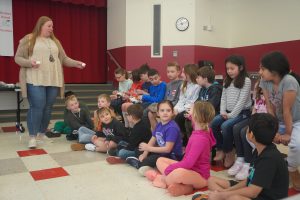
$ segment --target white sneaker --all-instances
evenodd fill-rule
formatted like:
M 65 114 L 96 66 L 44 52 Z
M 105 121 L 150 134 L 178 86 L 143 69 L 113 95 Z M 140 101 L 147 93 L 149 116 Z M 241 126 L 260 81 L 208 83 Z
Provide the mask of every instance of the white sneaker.
M 250 164 L 248 163 L 244 164 L 243 163 L 242 169 L 236 174 L 235 178 L 240 181 L 247 179 L 247 178 L 249 174 Z
M 234 165 L 228 170 L 228 174 L 231 176 L 234 176 L 239 173 L 239 172 L 242 168 L 243 167 L 243 163 L 238 161 L 235 161 Z
M 30 137 L 29 143 L 28 144 L 28 148 L 33 149 L 35 149 L 37 145 L 37 143 L 35 137 Z
M 85 149 L 89 151 L 96 151 L 96 146 L 93 144 L 90 143 L 85 145 Z

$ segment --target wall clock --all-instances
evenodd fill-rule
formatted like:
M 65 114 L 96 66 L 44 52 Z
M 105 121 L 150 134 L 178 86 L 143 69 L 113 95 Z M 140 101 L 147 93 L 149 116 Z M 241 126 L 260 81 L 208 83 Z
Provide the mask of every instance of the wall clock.
M 176 27 L 179 31 L 183 31 L 187 30 L 189 26 L 189 22 L 187 18 L 183 17 L 181 17 L 177 19 L 176 23 Z

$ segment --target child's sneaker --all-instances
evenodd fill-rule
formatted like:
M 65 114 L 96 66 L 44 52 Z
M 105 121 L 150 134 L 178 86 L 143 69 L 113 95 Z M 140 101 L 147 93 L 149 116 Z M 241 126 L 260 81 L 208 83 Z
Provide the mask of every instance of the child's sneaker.
M 137 169 L 141 168 L 140 167 L 139 164 L 140 166 L 140 162 L 138 158 L 134 157 L 127 157 L 126 160 L 127 163 L 132 166 L 136 168 Z
M 106 161 L 110 164 L 121 164 L 125 163 L 125 160 L 121 159 L 120 157 L 112 156 L 108 156 L 106 159 Z
M 208 195 L 206 193 L 202 192 L 197 192 L 193 194 L 192 199 L 193 200 L 207 200 L 208 199 Z
M 72 133 L 74 135 L 78 135 L 78 130 L 73 130 Z
M 44 134 L 49 138 L 60 137 L 61 135 L 61 133 L 57 132 L 48 131 Z
M 154 170 L 152 167 L 148 166 L 143 166 L 141 167 L 140 167 L 138 171 L 140 175 L 141 173 L 142 176 L 146 176 L 145 172 L 146 173 L 148 170 Z
M 85 144 L 77 143 L 73 143 L 75 144 L 71 144 L 71 149 L 74 151 L 80 151 L 85 150 Z
M 241 181 L 247 179 L 247 178 L 249 174 L 250 165 L 249 163 L 245 163 L 244 165 L 243 163 L 242 169 L 236 174 L 235 178 L 239 181 Z
M 85 145 L 85 149 L 89 151 L 96 151 L 96 146 L 93 144 L 89 144 L 91 143 Z
M 234 176 L 239 173 L 243 166 L 243 163 L 238 161 L 235 161 L 234 165 L 228 170 L 228 174 L 231 176 Z

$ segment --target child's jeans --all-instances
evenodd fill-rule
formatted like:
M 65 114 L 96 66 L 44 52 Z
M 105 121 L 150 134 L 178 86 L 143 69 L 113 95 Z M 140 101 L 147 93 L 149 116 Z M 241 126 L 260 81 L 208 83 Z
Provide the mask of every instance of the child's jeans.
M 295 171 L 300 165 L 300 122 L 294 122 L 292 126 L 291 140 L 290 141 L 288 145 L 289 149 L 287 160 L 288 162 L 289 171 Z
M 120 141 L 118 144 L 116 155 L 122 159 L 124 160 L 128 157 L 135 156 L 136 154 L 134 150 L 133 151 L 125 149 L 128 145 L 128 143 L 124 141 Z
M 78 131 L 78 137 L 79 143 L 85 144 L 90 143 L 91 143 L 91 139 L 94 134 L 95 136 L 95 131 L 94 131 L 83 126 L 79 128 Z
M 218 150 L 222 150 L 226 153 L 231 151 L 233 148 L 233 126 L 238 123 L 248 118 L 249 118 L 250 114 L 251 114 L 250 110 L 243 110 L 237 117 L 225 120 L 221 115 L 217 115 L 213 120 L 211 123 L 211 127 L 214 135 L 217 141 L 216 147 Z

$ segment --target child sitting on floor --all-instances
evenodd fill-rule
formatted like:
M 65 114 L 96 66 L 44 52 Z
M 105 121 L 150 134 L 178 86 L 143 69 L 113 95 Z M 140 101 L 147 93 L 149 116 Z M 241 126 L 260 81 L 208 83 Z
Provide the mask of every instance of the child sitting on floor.
M 127 110 L 128 114 L 127 113 L 128 122 L 133 125 L 133 127 L 130 132 L 128 138 L 126 138 L 126 141 L 121 141 L 118 145 L 116 156 L 111 156 L 107 157 L 106 161 L 111 164 L 124 163 L 126 158 L 131 156 L 135 156 L 137 154 L 135 153 L 138 148 L 139 144 L 142 142 L 148 143 L 151 137 L 151 132 L 150 127 L 145 124 L 143 120 L 141 120 L 143 115 L 143 109 L 141 105 L 139 104 L 134 104 L 130 106 L 129 106 Z
M 270 114 L 266 113 L 257 113 L 252 115 L 249 122 L 249 128 L 247 134 L 247 138 L 255 145 L 256 149 L 255 153 L 256 157 L 247 179 L 238 183 L 232 180 L 226 180 L 216 177 L 212 177 L 209 179 L 208 188 L 213 191 L 209 194 L 209 199 L 219 200 L 234 199 L 248 200 L 253 199 L 281 199 L 287 197 L 289 185 L 289 178 L 287 164 L 282 155 L 272 142 L 278 129 L 278 120 Z
M 110 107 L 111 100 L 108 94 L 102 94 L 98 96 L 98 109 L 94 111 L 94 116 L 93 120 L 94 124 L 94 129 L 86 128 L 88 127 L 83 126 L 78 129 L 78 143 L 71 144 L 71 149 L 74 151 L 80 151 L 85 149 L 85 144 L 90 143 L 91 143 L 91 139 L 93 135 L 95 135 L 97 131 L 101 131 L 102 129 L 102 124 L 100 119 L 97 113 L 97 110 L 102 108 L 105 107 L 110 108 L 111 110 L 112 116 L 115 117 L 115 114 L 112 107 Z
M 182 142 L 179 127 L 173 119 L 172 121 L 173 115 L 173 105 L 169 100 L 164 100 L 158 104 L 158 113 L 160 117 L 161 122 L 157 124 L 155 129 L 152 134 L 152 136 L 148 144 L 143 142 L 139 146 L 139 150 L 141 153 L 138 158 L 134 157 L 128 157 L 125 161 L 132 166 L 138 169 L 141 174 L 144 175 L 144 171 L 156 167 L 156 162 L 159 157 L 166 157 L 170 158 L 174 160 L 180 160 L 182 157 Z
M 103 107 L 97 111 L 97 113 L 102 123 L 102 131 L 98 132 L 96 132 L 96 134 L 92 136 L 91 140 L 92 144 L 86 144 L 85 147 L 86 149 L 91 151 L 106 152 L 111 155 L 115 155 L 115 151 L 119 142 L 123 140 L 126 133 L 126 130 L 123 124 L 112 116 L 112 113 L 110 109 L 106 107 Z
M 159 158 L 156 164 L 159 172 L 152 170 L 145 172 L 148 179 L 153 182 L 154 187 L 167 188 L 169 192 L 172 196 L 178 196 L 190 193 L 195 189 L 200 189 L 207 186 L 207 180 L 210 175 L 210 153 L 212 148 L 215 144 L 215 140 L 212 131 L 209 127 L 209 124 L 215 115 L 215 110 L 211 103 L 205 102 L 197 101 L 192 108 L 192 112 L 191 112 L 194 130 L 188 142 L 185 154 L 182 160 L 178 162 L 167 158 Z
M 71 128 L 72 131 L 73 132 L 65 137 L 69 140 L 76 140 L 78 137 L 78 129 L 83 126 L 89 128 L 89 129 L 93 129 L 93 124 L 90 116 L 90 112 L 86 106 L 81 106 L 75 95 L 72 95 L 67 97 L 65 102 L 67 110 L 64 115 L 64 123 Z M 77 136 L 75 137 L 70 137 L 72 136 Z

